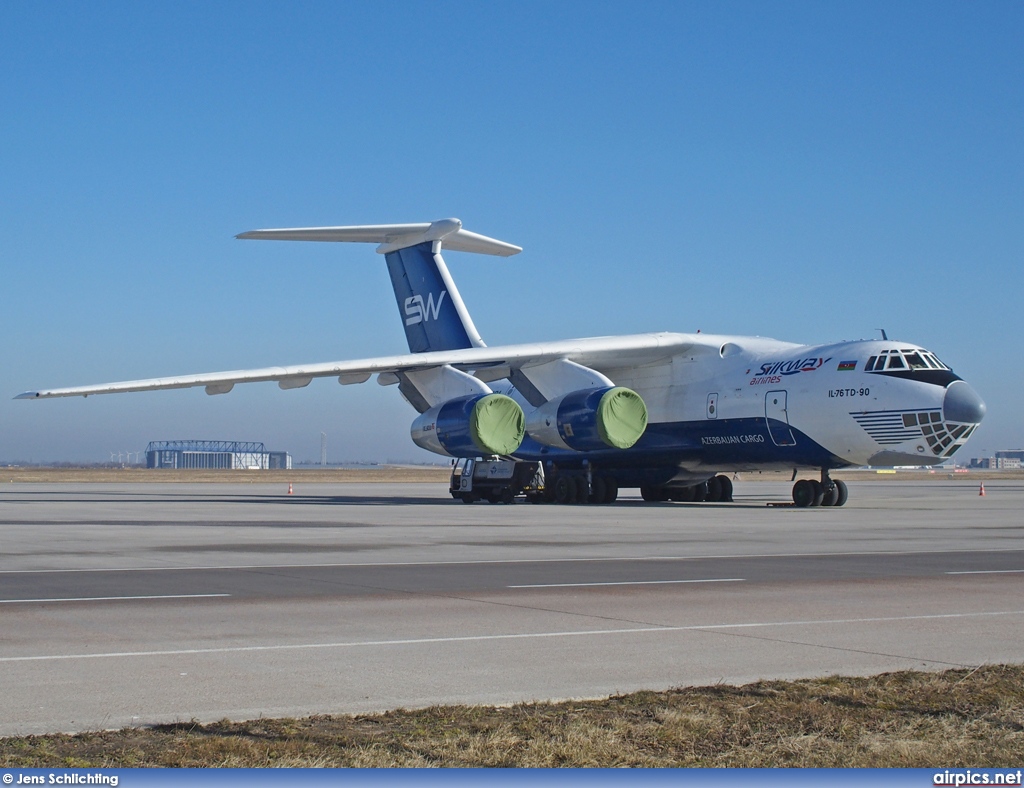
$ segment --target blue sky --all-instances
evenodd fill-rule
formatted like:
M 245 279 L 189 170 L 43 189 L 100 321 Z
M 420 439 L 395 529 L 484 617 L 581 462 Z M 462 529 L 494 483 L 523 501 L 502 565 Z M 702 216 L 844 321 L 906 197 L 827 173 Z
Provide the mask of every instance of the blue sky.
M 876 327 L 934 350 L 984 396 L 990 413 L 965 454 L 1024 446 L 1019 304 L 1024 287 L 1024 7 L 1018 3 L 231 3 L 23 3 L 5 4 L 0 31 L 0 254 L 6 283 L 0 319 L 7 396 L 0 398 L 0 460 L 108 460 L 111 451 L 141 450 L 149 440 L 187 438 L 261 440 L 298 458 L 319 458 L 320 432 L 327 432 L 331 460 L 431 459 L 407 439 L 414 411 L 392 390 L 320 380 L 296 392 L 261 383 L 209 398 L 201 389 L 31 403 L 6 398 L 30 388 L 388 354 L 406 349 L 383 261 L 368 245 L 243 243 L 232 236 L 253 228 L 416 221 L 458 216 L 468 229 L 522 245 L 524 253 L 507 260 L 450 253 L 445 257 L 488 344 L 660 330 L 755 334 L 808 343 L 875 336 Z

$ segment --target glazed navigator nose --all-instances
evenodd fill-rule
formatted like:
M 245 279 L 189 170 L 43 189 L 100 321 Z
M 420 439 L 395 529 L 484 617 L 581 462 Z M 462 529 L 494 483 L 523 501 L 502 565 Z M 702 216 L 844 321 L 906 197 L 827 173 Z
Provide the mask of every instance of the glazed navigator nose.
M 977 424 L 982 421 L 986 412 L 986 407 L 984 401 L 965 381 L 953 381 L 947 388 L 943 403 L 944 421 L 949 422 Z

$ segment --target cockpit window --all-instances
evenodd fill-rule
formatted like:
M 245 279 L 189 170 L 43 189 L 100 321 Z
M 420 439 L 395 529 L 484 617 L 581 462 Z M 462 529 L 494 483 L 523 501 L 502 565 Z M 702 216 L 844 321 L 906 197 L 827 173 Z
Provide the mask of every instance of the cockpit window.
M 926 350 L 908 349 L 891 349 L 881 351 L 876 360 L 873 356 L 865 367 L 866 371 L 878 371 L 886 369 L 893 370 L 907 369 L 912 370 L 949 370 L 947 366 L 937 359 L 934 354 Z
M 903 351 L 905 355 L 905 359 L 911 370 L 924 369 L 929 368 L 920 354 L 913 351 L 907 351 Z

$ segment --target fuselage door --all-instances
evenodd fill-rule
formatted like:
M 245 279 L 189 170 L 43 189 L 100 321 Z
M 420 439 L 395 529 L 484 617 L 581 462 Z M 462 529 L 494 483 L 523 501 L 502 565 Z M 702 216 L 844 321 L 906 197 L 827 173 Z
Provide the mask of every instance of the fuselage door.
M 716 393 L 709 394 L 707 399 L 706 416 L 709 419 L 717 419 L 718 403 L 718 394 Z
M 794 446 L 796 442 L 789 426 L 787 403 L 787 392 L 783 390 L 766 392 L 765 411 L 767 427 L 774 443 L 778 446 Z

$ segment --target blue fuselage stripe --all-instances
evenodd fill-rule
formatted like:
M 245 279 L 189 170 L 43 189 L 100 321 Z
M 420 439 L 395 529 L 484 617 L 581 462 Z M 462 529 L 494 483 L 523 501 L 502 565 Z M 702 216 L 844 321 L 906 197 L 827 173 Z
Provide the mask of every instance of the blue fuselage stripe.
M 580 467 L 587 463 L 604 468 L 674 467 L 728 470 L 748 467 L 843 467 L 851 464 L 826 449 L 799 430 L 783 422 L 773 421 L 772 427 L 778 435 L 789 431 L 795 440 L 792 445 L 776 445 L 766 418 L 744 418 L 649 424 L 644 434 L 634 446 L 628 449 L 609 449 L 584 452 L 574 452 L 542 446 L 528 436 L 514 456 L 524 460 L 556 462 L 560 467 Z

